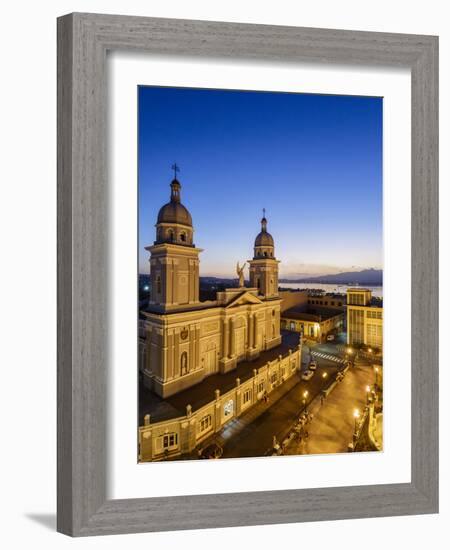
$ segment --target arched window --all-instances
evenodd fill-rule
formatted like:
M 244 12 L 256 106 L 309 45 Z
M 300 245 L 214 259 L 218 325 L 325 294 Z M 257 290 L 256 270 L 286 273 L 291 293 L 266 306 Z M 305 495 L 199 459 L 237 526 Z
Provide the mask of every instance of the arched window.
M 264 251 L 264 257 L 267 257 L 267 251 Z
M 172 229 L 169 229 L 167 233 L 168 237 L 168 240 L 171 242 L 175 241 L 174 240 L 174 233 Z
M 180 235 L 180 241 L 182 242 L 186 242 L 186 233 L 182 232 Z
M 185 373 L 186 375 L 189 371 L 188 364 L 188 357 L 187 352 L 183 352 L 181 355 L 180 362 L 180 370 L 182 377 Z
M 258 276 L 257 281 L 257 288 L 260 289 L 260 279 Z

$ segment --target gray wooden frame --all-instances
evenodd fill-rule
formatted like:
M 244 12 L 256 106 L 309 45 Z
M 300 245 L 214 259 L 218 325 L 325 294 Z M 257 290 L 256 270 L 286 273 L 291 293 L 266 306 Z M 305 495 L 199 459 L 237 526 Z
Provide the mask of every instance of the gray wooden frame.
M 427 36 L 133 17 L 75 13 L 58 18 L 58 501 L 58 531 L 75 536 L 282 523 L 398 515 L 434 513 L 438 511 L 438 37 Z M 106 150 L 106 54 L 108 50 L 133 50 L 147 53 L 347 64 L 385 65 L 411 68 L 412 75 L 412 482 L 398 484 L 118 500 L 107 500 L 106 409 L 108 318 L 108 190 Z

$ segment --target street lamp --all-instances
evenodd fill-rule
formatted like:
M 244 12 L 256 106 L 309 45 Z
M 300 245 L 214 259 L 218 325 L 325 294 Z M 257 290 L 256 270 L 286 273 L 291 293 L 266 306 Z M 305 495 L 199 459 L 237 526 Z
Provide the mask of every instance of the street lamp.
M 327 378 L 328 374 L 327 372 L 323 372 L 322 377 L 324 380 Z
M 305 413 L 307 413 L 307 409 L 306 405 L 308 394 L 309 393 L 306 389 L 303 394 L 303 404 L 305 411 Z

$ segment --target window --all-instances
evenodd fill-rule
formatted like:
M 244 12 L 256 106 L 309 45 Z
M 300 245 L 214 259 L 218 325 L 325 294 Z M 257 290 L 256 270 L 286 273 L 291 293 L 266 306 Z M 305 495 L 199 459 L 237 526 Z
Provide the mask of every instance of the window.
M 206 431 L 211 428 L 212 424 L 212 416 L 210 415 L 206 415 L 201 419 L 199 424 L 198 427 L 199 432 L 202 433 Z
M 265 383 L 264 380 L 263 380 L 259 382 L 257 388 L 257 392 L 259 393 L 263 392 L 265 387 Z
M 159 274 L 156 278 L 156 290 L 157 294 L 161 294 L 161 277 Z
M 162 444 L 162 448 L 165 450 L 170 450 L 177 447 L 178 443 L 178 434 L 176 433 L 168 433 L 170 434 L 166 434 L 160 438 L 160 443 Z
M 271 376 L 271 383 L 274 384 L 276 382 L 278 377 L 276 372 L 274 372 Z
M 381 348 L 382 346 L 382 325 L 374 325 L 367 323 L 367 343 L 368 345 Z
M 180 362 L 180 368 L 181 376 L 188 373 L 189 372 L 188 361 L 188 357 L 187 352 L 183 352 L 181 355 Z
M 183 231 L 180 235 L 180 239 L 182 242 L 186 242 L 186 235 Z
M 275 310 L 272 310 L 272 315 L 274 318 L 275 314 Z
M 174 240 L 174 233 L 172 229 L 169 229 L 167 233 L 168 237 L 168 240 L 171 242 L 175 241 Z
M 242 403 L 244 404 L 248 403 L 251 399 L 251 397 L 252 393 L 250 389 L 244 392 L 242 398 Z
M 348 296 L 349 304 L 354 305 L 364 305 L 365 303 L 364 295 L 363 294 L 355 293 L 356 294 L 350 293 Z

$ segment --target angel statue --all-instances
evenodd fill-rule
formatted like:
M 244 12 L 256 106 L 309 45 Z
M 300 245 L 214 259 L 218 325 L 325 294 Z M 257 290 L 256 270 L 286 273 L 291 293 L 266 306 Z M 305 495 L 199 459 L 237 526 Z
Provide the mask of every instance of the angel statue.
M 239 287 L 244 287 L 244 269 L 246 265 L 246 263 L 245 261 L 241 268 L 239 265 L 239 261 L 238 263 L 237 261 L 236 272 L 239 278 Z

